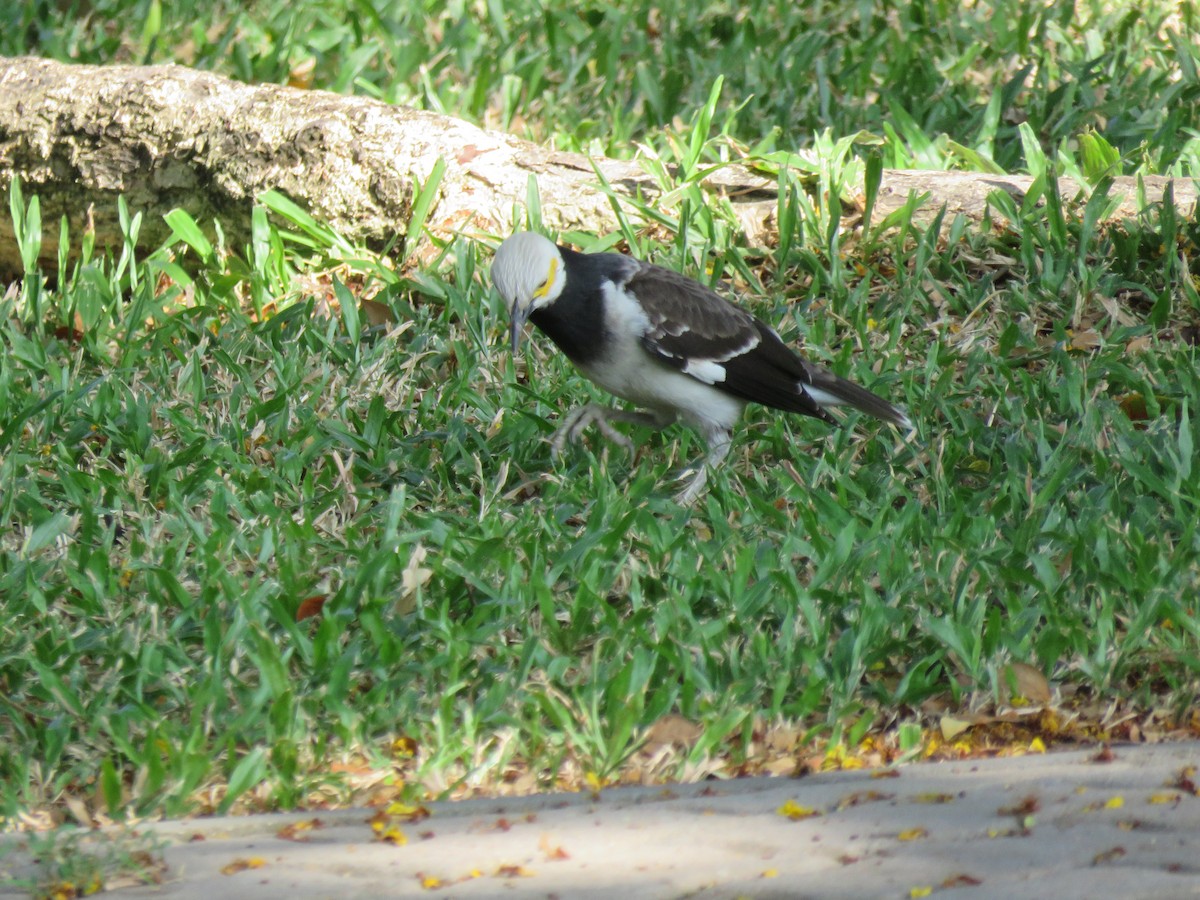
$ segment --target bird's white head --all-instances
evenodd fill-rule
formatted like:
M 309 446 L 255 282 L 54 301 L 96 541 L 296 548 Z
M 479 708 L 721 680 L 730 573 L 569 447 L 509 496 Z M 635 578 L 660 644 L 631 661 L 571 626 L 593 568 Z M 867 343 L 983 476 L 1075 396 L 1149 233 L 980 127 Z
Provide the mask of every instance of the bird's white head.
M 565 286 L 566 277 L 562 257 L 556 245 L 546 237 L 530 232 L 519 232 L 506 239 L 497 250 L 490 272 L 492 280 L 509 309 L 511 345 L 514 353 L 518 351 L 523 327 L 531 313 L 553 303 L 561 294 Z

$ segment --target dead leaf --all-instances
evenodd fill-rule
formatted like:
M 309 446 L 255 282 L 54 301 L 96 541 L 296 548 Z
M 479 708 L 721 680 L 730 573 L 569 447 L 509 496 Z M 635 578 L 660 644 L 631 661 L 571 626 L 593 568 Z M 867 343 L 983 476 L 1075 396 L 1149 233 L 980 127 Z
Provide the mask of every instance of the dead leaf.
M 1136 422 L 1147 421 L 1150 417 L 1145 397 L 1140 392 L 1132 392 L 1122 396 L 1118 402 L 1120 408 L 1130 420 Z
M 316 65 L 316 58 L 310 56 L 294 64 L 288 74 L 288 79 L 287 83 L 289 87 L 306 90 L 311 88 Z
M 220 869 L 222 875 L 231 875 L 242 871 L 261 868 L 266 865 L 266 861 L 261 857 L 256 857 L 242 858 L 238 857 Z
M 1182 795 L 1174 792 L 1158 792 L 1150 796 L 1147 802 L 1152 805 L 1158 805 L 1171 804 L 1178 805 L 1182 798 Z
M 839 811 L 871 802 L 880 802 L 894 799 L 895 795 L 874 790 L 860 790 L 852 793 L 841 798 L 836 805 Z
M 1168 786 L 1181 790 L 1194 796 L 1200 796 L 1200 792 L 1195 781 L 1196 768 L 1191 765 L 1182 767 L 1177 775 L 1175 781 L 1168 784 Z
M 63 799 L 72 816 L 83 826 L 87 828 L 92 828 L 95 824 L 85 802 L 77 796 L 67 794 Z
M 649 727 L 646 734 L 645 748 L 652 752 L 666 746 L 688 749 L 703 735 L 703 727 L 677 714 L 666 714 Z
M 328 599 L 328 595 L 316 595 L 304 599 L 300 604 L 295 615 L 295 619 L 297 622 L 320 615 L 324 606 Z
M 958 736 L 970 728 L 973 723 L 949 716 L 942 716 L 939 722 L 940 729 L 943 740 L 949 742 L 954 740 Z
M 1151 347 L 1152 339 L 1148 336 L 1144 335 L 1131 339 L 1127 344 L 1125 350 L 1127 355 L 1135 355 L 1146 351 Z
M 1126 851 L 1123 847 L 1117 846 L 1096 855 L 1093 860 L 1093 865 L 1099 865 L 1114 861 L 1126 855 Z
M 953 802 L 957 798 L 954 794 L 942 792 L 928 792 L 919 794 L 912 798 L 913 802 L 925 804 L 945 804 Z
M 430 817 L 431 813 L 427 807 L 417 804 L 412 804 L 396 801 L 390 804 L 385 808 L 384 812 L 387 817 L 394 820 L 408 822 L 417 822 Z
M 558 861 L 570 859 L 569 853 L 562 847 L 551 843 L 549 836 L 544 833 L 539 840 L 539 848 L 545 855 L 546 861 Z
M 457 162 L 461 165 L 465 165 L 475 158 L 480 155 L 482 151 L 476 145 L 466 145 L 459 153 L 457 157 Z
M 360 310 L 370 327 L 387 326 L 396 323 L 396 318 L 391 309 L 384 304 L 377 301 L 364 298 L 360 300 Z
M 1025 797 L 1012 806 L 1002 807 L 997 810 L 997 815 L 1011 815 L 1021 817 L 1025 817 L 1036 813 L 1040 808 L 1040 800 L 1037 795 L 1031 794 Z
M 398 614 L 405 615 L 414 611 L 416 607 L 416 594 L 431 578 L 434 571 L 421 565 L 427 557 L 427 550 L 422 544 L 418 543 L 411 549 L 409 559 L 401 575 L 401 595 L 396 604 L 396 610 Z
M 284 826 L 275 833 L 280 839 L 298 842 L 308 842 L 311 836 L 310 832 L 324 826 L 319 818 L 297 821 Z
M 1085 352 L 1097 349 L 1103 342 L 1100 334 L 1093 329 L 1089 328 L 1075 332 L 1068 330 L 1069 339 L 1068 348 L 1070 350 Z
M 500 865 L 495 872 L 495 877 L 504 878 L 533 877 L 535 873 L 531 870 L 519 865 Z
M 821 812 L 813 808 L 799 804 L 796 801 L 789 799 L 777 809 L 777 814 L 795 821 L 820 816 Z
M 944 890 L 956 887 L 971 887 L 980 885 L 982 880 L 970 875 L 964 873 L 960 873 L 949 877 L 942 882 L 941 886 Z
M 1050 701 L 1052 694 L 1049 683 L 1040 670 L 1023 662 L 1015 661 L 1004 667 L 1001 685 L 1001 696 L 1002 702 L 1023 706 L 1034 705 L 1044 705 Z

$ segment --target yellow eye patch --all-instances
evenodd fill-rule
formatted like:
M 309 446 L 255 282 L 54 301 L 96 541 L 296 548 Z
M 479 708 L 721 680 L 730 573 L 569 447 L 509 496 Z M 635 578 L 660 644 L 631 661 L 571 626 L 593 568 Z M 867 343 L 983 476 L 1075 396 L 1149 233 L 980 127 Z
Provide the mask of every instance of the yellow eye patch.
M 549 272 L 546 280 L 533 294 L 531 299 L 537 299 L 546 296 L 554 283 L 557 271 L 558 263 L 558 259 L 551 259 L 550 264 Z

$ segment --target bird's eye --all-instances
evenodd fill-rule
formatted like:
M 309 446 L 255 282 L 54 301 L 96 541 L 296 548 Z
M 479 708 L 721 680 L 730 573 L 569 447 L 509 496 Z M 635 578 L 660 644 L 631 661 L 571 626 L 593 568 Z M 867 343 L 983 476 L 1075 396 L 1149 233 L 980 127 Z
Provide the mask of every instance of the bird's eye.
M 547 296 L 553 285 L 557 272 L 557 261 L 552 260 L 550 264 L 549 271 L 547 277 L 537 290 L 532 294 L 532 299 L 538 299 L 542 297 Z

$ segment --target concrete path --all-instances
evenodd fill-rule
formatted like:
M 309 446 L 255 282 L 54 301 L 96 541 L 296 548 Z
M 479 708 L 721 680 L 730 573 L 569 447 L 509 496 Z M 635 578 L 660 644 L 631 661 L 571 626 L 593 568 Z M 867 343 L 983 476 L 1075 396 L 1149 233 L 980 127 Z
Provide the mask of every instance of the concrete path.
M 871 772 L 834 772 L 798 779 L 754 779 L 667 787 L 605 790 L 599 798 L 581 794 L 429 804 L 430 818 L 398 825 L 408 842 L 398 846 L 377 840 L 365 810 L 317 814 L 320 824 L 289 840 L 285 826 L 314 819 L 314 813 L 166 822 L 152 827 L 168 843 L 166 884 L 120 890 L 105 896 L 170 898 L 174 900 L 424 897 L 583 898 L 955 898 L 1200 898 L 1200 772 L 1200 743 L 1113 747 L 1106 762 L 1092 750 L 966 762 L 909 765 L 890 778 Z M 0 866 L 14 871 L 11 855 Z

